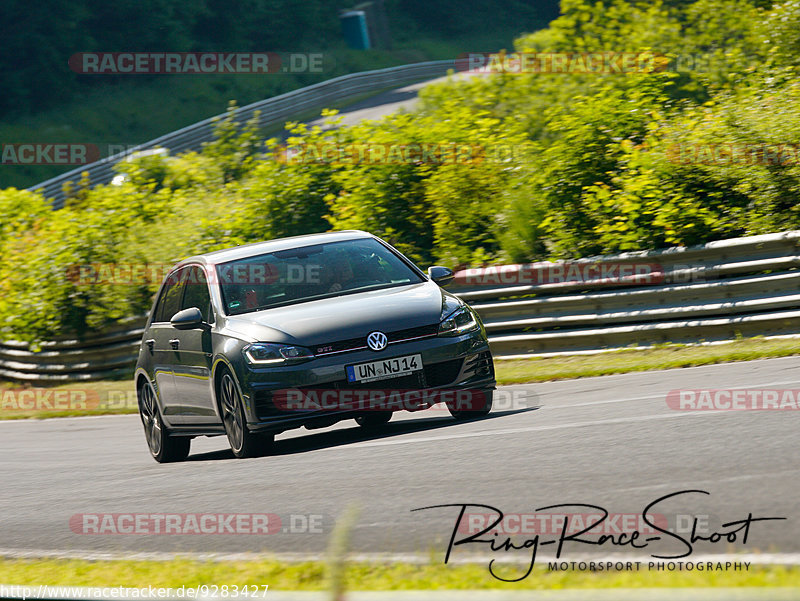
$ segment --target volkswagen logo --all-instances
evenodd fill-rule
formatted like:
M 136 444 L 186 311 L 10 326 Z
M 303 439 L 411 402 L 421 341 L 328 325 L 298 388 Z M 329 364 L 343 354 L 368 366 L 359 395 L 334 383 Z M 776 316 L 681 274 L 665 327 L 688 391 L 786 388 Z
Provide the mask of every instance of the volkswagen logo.
M 378 351 L 382 350 L 386 347 L 388 343 L 388 339 L 386 335 L 382 332 L 378 331 L 374 331 L 367 336 L 367 344 L 370 349 L 374 351 Z

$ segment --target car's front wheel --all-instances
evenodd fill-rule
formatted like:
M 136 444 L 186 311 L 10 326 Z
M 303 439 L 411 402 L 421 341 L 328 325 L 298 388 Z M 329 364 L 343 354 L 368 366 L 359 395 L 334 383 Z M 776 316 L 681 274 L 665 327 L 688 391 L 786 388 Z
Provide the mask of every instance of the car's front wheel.
M 241 396 L 230 373 L 226 371 L 222 376 L 220 384 L 220 406 L 225 429 L 232 451 L 237 458 L 245 458 L 262 456 L 270 450 L 274 442 L 274 434 L 254 434 L 248 430 L 245 411 Z
M 460 420 L 466 420 L 478 418 L 488 415 L 492 408 L 493 400 L 493 390 L 484 390 L 477 394 L 472 394 L 470 399 L 464 400 L 458 400 L 447 403 L 448 410 L 455 419 Z
M 182 461 L 188 457 L 191 441 L 190 437 L 178 437 L 171 435 L 165 426 L 159 410 L 154 389 L 150 383 L 145 383 L 139 390 L 139 404 L 140 416 L 143 423 L 146 438 L 151 455 L 159 463 Z

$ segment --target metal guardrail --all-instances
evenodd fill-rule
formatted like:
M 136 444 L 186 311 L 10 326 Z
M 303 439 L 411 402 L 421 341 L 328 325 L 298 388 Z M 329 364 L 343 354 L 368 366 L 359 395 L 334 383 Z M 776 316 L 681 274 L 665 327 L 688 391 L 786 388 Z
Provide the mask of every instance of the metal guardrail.
M 15 380 L 40 383 L 53 382 L 86 381 L 126 376 L 131 374 L 136 361 L 147 315 L 124 320 L 115 327 L 85 340 L 62 338 L 57 340 L 42 342 L 38 351 L 33 351 L 27 343 L 16 341 L 0 341 L 0 377 Z
M 800 230 L 781 233 L 725 240 L 698 246 L 589 258 L 571 264 L 608 266 L 621 265 L 654 267 L 657 277 L 642 276 L 639 281 L 610 282 L 606 279 L 521 284 L 517 281 L 505 285 L 479 286 L 467 284 L 493 273 L 492 268 L 458 273 L 456 281 L 462 284 L 453 290 L 472 305 L 484 320 L 494 354 L 502 358 L 510 358 L 650 346 L 667 343 L 713 342 L 760 335 L 800 335 L 800 256 Z M 506 280 L 514 280 L 515 274 L 524 274 L 526 266 L 504 267 Z
M 365 93 L 416 81 L 445 75 L 447 70 L 455 67 L 454 60 L 442 60 L 425 62 L 345 75 L 238 108 L 235 114 L 240 121 L 248 121 L 256 111 L 260 111 L 258 123 L 261 128 L 278 125 L 307 110 L 324 107 L 334 102 Z M 115 174 L 113 167 L 132 153 L 155 148 L 166 148 L 172 153 L 201 149 L 203 144 L 213 140 L 214 126 L 219 115 L 199 122 L 134 147 L 126 151 L 77 168 L 33 186 L 29 190 L 42 192 L 45 198 L 52 199 L 53 208 L 58 209 L 63 207 L 65 199 L 62 187 L 68 181 L 77 184 L 84 172 L 88 173 L 91 185 L 110 183 Z
M 675 342 L 718 341 L 760 335 L 800 335 L 800 231 L 725 240 L 698 246 L 597 257 L 574 262 L 548 265 L 650 265 L 659 277 L 643 281 L 609 283 L 601 280 L 475 285 L 474 280 L 491 280 L 498 267 L 458 272 L 452 291 L 472 304 L 484 320 L 494 355 L 500 359 L 561 353 L 573 353 Z M 90 380 L 130 374 L 137 357 L 145 316 L 121 322 L 116 328 L 83 341 L 65 339 L 43 343 L 39 352 L 31 351 L 26 343 L 0 342 L 0 377 L 33 382 Z M 518 280 L 528 266 L 502 266 L 500 280 Z

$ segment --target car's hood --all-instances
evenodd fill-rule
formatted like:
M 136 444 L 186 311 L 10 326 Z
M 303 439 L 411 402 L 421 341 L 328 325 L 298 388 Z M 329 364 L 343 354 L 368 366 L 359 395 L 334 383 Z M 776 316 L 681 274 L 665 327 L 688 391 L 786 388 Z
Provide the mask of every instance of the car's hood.
M 269 309 L 225 318 L 225 328 L 245 340 L 295 344 L 307 346 L 317 345 L 364 336 L 375 330 L 389 332 L 438 323 L 446 296 L 453 297 L 433 282 L 416 284 L 379 290 L 368 291 Z

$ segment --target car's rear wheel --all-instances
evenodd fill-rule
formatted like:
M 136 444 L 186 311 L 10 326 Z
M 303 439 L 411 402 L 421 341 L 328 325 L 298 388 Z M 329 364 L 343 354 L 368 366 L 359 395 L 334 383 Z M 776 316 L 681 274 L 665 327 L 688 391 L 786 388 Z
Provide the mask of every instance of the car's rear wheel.
M 393 413 L 392 411 L 375 411 L 365 414 L 356 417 L 355 420 L 359 426 L 366 428 L 373 428 L 381 426 L 387 423 L 391 420 Z
M 230 373 L 226 371 L 222 376 L 220 383 L 220 407 L 226 432 L 232 451 L 237 458 L 245 458 L 262 456 L 270 450 L 274 442 L 274 434 L 254 434 L 248 430 L 245 411 L 241 396 Z
M 171 435 L 165 426 L 159 410 L 154 389 L 150 383 L 146 383 L 139 388 L 139 408 L 149 449 L 153 458 L 160 463 L 183 461 L 188 457 L 191 441 L 190 437 L 178 437 Z
M 459 401 L 448 402 L 447 405 L 449 411 L 454 418 L 461 421 L 479 418 L 488 415 L 492 408 L 493 400 L 493 390 L 480 391 L 482 395 L 473 395 L 469 402 Z

